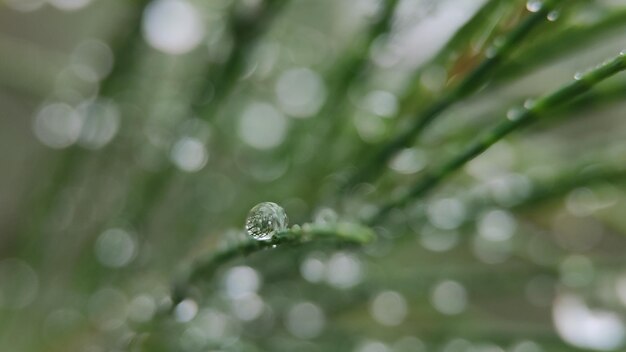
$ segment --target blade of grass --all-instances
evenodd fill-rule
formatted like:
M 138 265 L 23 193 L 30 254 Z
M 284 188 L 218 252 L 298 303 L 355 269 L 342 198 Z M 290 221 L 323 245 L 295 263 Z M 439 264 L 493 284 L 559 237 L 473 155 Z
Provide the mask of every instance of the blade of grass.
M 270 248 L 275 248 L 279 246 L 295 246 L 317 241 L 329 241 L 337 243 L 363 245 L 373 241 L 376 236 L 372 230 L 364 226 L 352 223 L 337 223 L 335 224 L 305 224 L 301 226 L 294 226 L 275 235 L 273 239 L 269 241 L 246 240 L 235 245 L 223 248 L 197 259 L 175 280 L 172 299 L 175 304 L 186 297 L 189 286 L 198 281 L 209 282 L 215 272 L 223 265 L 236 258 L 243 257 Z
M 409 145 L 434 119 L 451 106 L 480 89 L 488 80 L 496 69 L 501 65 L 503 61 L 518 44 L 529 35 L 534 28 L 547 21 L 546 17 L 556 6 L 561 1 L 544 1 L 542 7 L 529 15 L 500 41 L 490 49 L 486 58 L 474 69 L 454 88 L 417 115 L 411 124 L 395 137 L 375 150 L 372 157 L 353 174 L 344 187 L 345 189 L 358 183 L 371 180 L 380 175 L 389 159 L 399 150 Z
M 407 193 L 387 203 L 370 219 L 370 223 L 375 223 L 383 219 L 393 208 L 404 205 L 411 200 L 421 197 L 469 161 L 481 154 L 491 146 L 512 132 L 528 124 L 537 120 L 546 113 L 572 100 L 593 88 L 596 84 L 626 69 L 626 51 L 618 56 L 583 75 L 577 76 L 575 81 L 552 93 L 539 98 L 532 106 L 522 109 L 512 118 L 505 120 L 486 133 L 480 136 L 468 145 L 465 149 L 437 168 L 425 175 L 422 179 L 412 186 Z
M 554 34 L 527 48 L 510 61 L 502 66 L 494 77 L 494 83 L 498 84 L 513 80 L 543 65 L 545 65 L 569 54 L 572 54 L 581 48 L 585 48 L 604 38 L 613 32 L 617 33 L 626 26 L 626 8 L 609 13 L 600 20 L 589 24 L 570 26 Z

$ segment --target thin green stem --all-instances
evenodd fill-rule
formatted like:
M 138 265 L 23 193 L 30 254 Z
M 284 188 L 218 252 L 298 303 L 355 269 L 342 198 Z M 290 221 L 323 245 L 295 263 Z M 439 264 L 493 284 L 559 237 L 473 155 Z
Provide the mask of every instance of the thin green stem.
M 371 219 L 371 223 L 375 223 L 381 220 L 394 208 L 405 204 L 412 199 L 420 198 L 465 164 L 482 153 L 494 144 L 512 132 L 538 119 L 547 112 L 561 106 L 593 88 L 596 84 L 626 69 L 626 54 L 622 53 L 620 55 L 583 75 L 577 75 L 576 80 L 556 91 L 540 98 L 531 106 L 522 108 L 513 116 L 497 125 L 490 131 L 480 136 L 472 142 L 460 153 L 426 175 L 412 187 L 408 192 L 384 205 Z
M 531 71 L 574 52 L 579 49 L 587 47 L 599 41 L 604 40 L 612 33 L 616 34 L 626 26 L 626 9 L 621 9 L 614 12 L 611 12 L 598 21 L 590 24 L 578 24 L 567 28 L 554 34 L 527 48 L 513 59 L 502 66 L 494 77 L 494 83 L 503 83 L 524 75 Z
M 279 246 L 295 246 L 302 245 L 316 241 L 330 241 L 338 243 L 362 245 L 373 241 L 376 236 L 372 230 L 359 224 L 349 223 L 337 223 L 333 224 L 306 224 L 302 226 L 296 226 L 278 233 L 269 241 L 246 240 L 231 246 L 220 249 L 194 261 L 174 283 L 173 302 L 179 302 L 187 295 L 188 287 L 199 280 L 210 281 L 215 272 L 223 265 L 236 258 L 246 256 L 270 248 L 275 248 Z
M 501 19 L 493 19 L 495 13 L 497 14 L 505 2 L 501 0 L 489 0 L 463 25 L 454 34 L 432 59 L 418 68 L 411 76 L 409 81 L 410 85 L 402 95 L 400 100 L 398 112 L 396 115 L 396 119 L 415 111 L 423 99 L 419 99 L 425 92 L 421 82 L 421 78 L 425 70 L 432 67 L 445 67 L 458 56 L 459 51 L 463 52 L 463 47 L 472 46 L 471 50 L 476 50 L 475 46 L 470 43 L 475 36 L 484 37 L 480 41 L 483 45 L 494 29 L 494 22 Z
M 380 175 L 388 161 L 397 151 L 411 144 L 418 135 L 445 110 L 466 97 L 481 89 L 491 76 L 501 65 L 503 61 L 520 42 L 528 36 L 535 27 L 546 21 L 546 17 L 556 6 L 559 1 L 545 1 L 539 10 L 529 15 L 515 28 L 488 50 L 486 59 L 475 68 L 454 88 L 420 113 L 416 117 L 411 125 L 385 144 L 379 147 L 370 160 L 356 172 L 348 182 L 346 186 L 351 186 L 361 182 L 371 180 Z

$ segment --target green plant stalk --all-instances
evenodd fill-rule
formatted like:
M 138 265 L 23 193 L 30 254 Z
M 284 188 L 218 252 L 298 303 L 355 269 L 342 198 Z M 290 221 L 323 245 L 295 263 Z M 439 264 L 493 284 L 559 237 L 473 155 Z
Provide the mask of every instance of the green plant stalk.
M 564 118 L 571 118 L 571 115 L 582 116 L 600 106 L 618 102 L 626 97 L 626 81 L 617 81 L 604 84 L 556 109 L 553 112 L 554 117 L 540 126 L 545 127 L 548 125 L 554 125 Z M 467 136 L 475 136 L 483 128 L 487 127 L 490 122 L 481 120 L 470 124 L 463 129 L 458 130 L 445 136 L 444 140 L 452 140 L 461 141 L 467 138 Z M 507 110 L 500 108 L 498 112 L 492 114 L 500 116 L 506 113 Z M 514 104 L 512 101 L 508 106 L 519 105 L 523 99 L 516 99 Z
M 558 124 L 561 120 L 566 118 L 570 119 L 583 117 L 594 109 L 604 105 L 613 104 L 623 100 L 626 96 L 626 80 L 617 80 L 608 82 L 577 98 L 552 111 L 553 117 L 549 120 L 542 120 L 533 128 L 546 128 Z M 479 120 L 471 123 L 463 129 L 459 129 L 445 136 L 441 141 L 449 140 L 462 141 L 471 140 L 469 136 L 474 136 L 480 133 L 481 130 L 489 125 L 491 119 Z M 389 192 L 393 186 L 393 177 L 389 177 L 378 185 L 378 193 Z M 503 109 L 497 109 L 500 111 L 489 114 L 500 116 L 507 112 Z M 511 103 L 508 106 L 521 104 L 520 99 L 516 99 L 515 104 Z M 440 144 L 433 146 L 436 148 Z
M 467 46 L 473 36 L 485 30 L 486 23 L 489 24 L 491 18 L 498 10 L 505 1 L 499 0 L 489 0 L 463 25 L 459 28 L 441 50 L 430 60 L 417 69 L 411 76 L 410 81 L 410 85 L 402 95 L 400 99 L 398 112 L 395 117 L 397 119 L 416 110 L 419 103 L 415 101 L 424 94 L 424 89 L 420 81 L 422 75 L 426 68 L 436 66 L 446 66 L 456 52 L 464 46 Z
M 215 272 L 224 264 L 236 258 L 246 256 L 265 249 L 281 246 L 293 246 L 302 245 L 316 241 L 331 241 L 337 243 L 363 245 L 371 242 L 377 237 L 371 229 L 358 224 L 341 222 L 333 224 L 305 224 L 301 227 L 297 225 L 278 233 L 269 241 L 245 240 L 235 245 L 220 249 L 194 261 L 175 282 L 172 297 L 175 305 L 187 296 L 188 287 L 194 283 L 201 280 L 206 282 L 210 281 Z
M 506 120 L 497 125 L 490 131 L 480 136 L 468 145 L 462 152 L 432 171 L 428 173 L 405 194 L 381 207 L 379 211 L 370 219 L 370 223 L 376 223 L 383 219 L 393 208 L 404 205 L 409 201 L 423 196 L 455 171 L 480 154 L 513 131 L 539 119 L 544 114 L 572 100 L 593 88 L 596 84 L 626 69 L 626 52 L 622 52 L 620 55 L 583 75 L 571 83 L 552 93 L 540 98 L 528 108 L 520 109 L 519 113 L 514 118 Z
M 521 203 L 514 205 L 511 209 L 523 209 L 541 202 L 559 197 L 573 189 L 584 186 L 588 186 L 607 181 L 613 181 L 626 180 L 626 168 L 620 165 L 594 163 L 569 167 L 561 175 L 549 180 L 539 179 L 532 182 L 533 190 Z M 335 320 L 344 313 L 352 310 L 361 303 L 368 302 L 379 289 L 375 283 L 372 287 L 363 287 L 353 290 L 348 301 L 329 302 L 325 307 L 326 313 Z M 493 278 L 493 269 L 486 272 L 478 271 L 471 266 L 463 266 L 463 270 L 452 275 L 464 278 L 466 287 L 471 287 L 472 292 L 483 289 L 485 293 L 481 292 L 481 297 L 489 293 L 493 293 L 494 287 L 501 291 L 507 289 L 505 280 L 496 280 L 498 285 L 486 285 L 487 277 Z M 441 268 L 434 272 L 429 270 L 408 273 L 404 272 L 404 277 L 400 277 L 397 284 L 419 275 L 421 282 L 435 282 L 441 278 Z M 558 269 L 551 265 L 540 265 L 540 270 L 531 265 L 519 274 L 523 277 L 531 277 L 538 274 L 549 275 L 558 275 Z M 479 212 L 495 204 L 487 204 L 482 201 L 470 201 L 466 208 L 472 209 L 472 214 L 467 217 L 474 220 Z M 516 251 L 513 256 L 525 262 L 529 262 L 525 252 Z M 404 247 L 405 240 L 410 236 L 402 236 L 396 245 L 400 248 Z M 517 272 L 506 272 L 499 275 L 510 277 L 518 274 Z M 603 265 L 614 267 L 615 262 L 603 260 Z M 284 281 L 286 273 L 274 276 Z M 469 228 L 473 223 L 468 221 L 461 226 Z M 415 297 L 417 293 L 411 292 L 411 297 Z M 414 287 L 409 285 L 405 289 L 410 289 Z M 600 262 L 605 258 L 599 258 Z M 445 275 L 451 275 L 447 271 Z M 552 187 L 557 184 L 557 188 Z M 267 278 L 271 282 L 272 278 Z M 390 284 L 385 280 L 385 284 Z
M 514 29 L 506 35 L 500 43 L 491 47 L 489 55 L 454 88 L 419 114 L 409 127 L 375 151 L 373 157 L 350 178 L 345 188 L 352 186 L 358 183 L 375 179 L 384 169 L 389 159 L 399 150 L 411 144 L 416 137 L 437 117 L 444 111 L 459 101 L 482 88 L 503 61 L 519 43 L 529 35 L 533 29 L 543 22 L 547 21 L 546 17 L 556 6 L 560 1 L 553 0 L 544 2 L 542 7 L 536 12 L 530 14 Z
M 578 25 L 567 28 L 533 45 L 526 49 L 510 61 L 503 65 L 494 76 L 494 83 L 498 84 L 506 82 L 521 76 L 543 65 L 545 65 L 579 49 L 593 44 L 604 39 L 604 37 L 612 33 L 619 33 L 618 31 L 626 26 L 626 9 L 620 9 L 607 15 L 597 22 L 586 25 Z
M 411 112 L 416 111 L 418 106 L 422 103 L 418 98 L 423 97 L 424 89 L 421 84 L 420 80 L 425 68 L 436 66 L 445 66 L 455 54 L 459 50 L 471 40 L 471 38 L 485 28 L 485 23 L 489 23 L 490 19 L 501 7 L 504 2 L 501 0 L 489 0 L 465 23 L 461 26 L 439 51 L 435 54 L 433 58 L 413 71 L 409 80 L 410 84 L 404 90 L 400 97 L 398 111 L 392 120 L 399 121 L 402 117 L 407 115 Z M 346 156 L 358 151 L 362 146 L 361 140 L 353 135 L 352 142 L 358 146 L 344 153 L 340 153 L 335 157 L 336 161 L 327 165 L 327 169 L 341 165 L 337 163 L 344 163 Z M 347 136 L 339 139 L 343 143 L 351 138 Z M 327 174 L 328 170 L 320 168 L 322 170 Z M 333 139 L 338 137 L 330 137 Z

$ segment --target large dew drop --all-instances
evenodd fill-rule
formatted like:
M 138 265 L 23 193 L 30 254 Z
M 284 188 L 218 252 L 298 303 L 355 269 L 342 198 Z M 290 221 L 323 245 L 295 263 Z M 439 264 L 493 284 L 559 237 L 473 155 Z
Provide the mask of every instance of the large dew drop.
M 283 230 L 287 229 L 288 219 L 286 214 L 283 208 L 275 203 L 269 202 L 263 202 L 253 207 L 250 211 L 247 218 L 245 227 L 248 234 L 255 239 L 261 241 L 270 240 L 277 233 Z

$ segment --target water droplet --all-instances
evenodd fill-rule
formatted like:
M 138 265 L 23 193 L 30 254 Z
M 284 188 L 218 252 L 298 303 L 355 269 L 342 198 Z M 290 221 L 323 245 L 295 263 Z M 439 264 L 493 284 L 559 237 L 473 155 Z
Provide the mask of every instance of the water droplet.
M 314 221 L 315 223 L 324 224 L 329 224 L 336 223 L 339 219 L 338 215 L 333 209 L 325 207 L 324 207 L 317 209 L 314 216 Z
M 506 42 L 506 38 L 502 36 L 498 36 L 500 37 L 496 37 L 493 41 L 493 46 L 497 48 L 500 48 L 505 45 Z
M 495 57 L 496 56 L 498 52 L 498 48 L 495 46 L 490 46 L 485 52 L 485 57 L 490 59 Z
M 446 81 L 448 77 L 448 73 L 444 67 L 436 65 L 425 68 L 420 76 L 420 83 L 427 89 L 432 92 L 437 92 L 444 88 Z
M 284 209 L 275 203 L 269 202 L 263 202 L 253 207 L 249 212 L 245 227 L 248 234 L 256 240 L 269 240 L 278 232 L 286 229 L 288 224 L 288 219 Z
M 620 52 L 620 56 L 626 56 L 626 49 L 624 50 L 623 50 Z
M 524 108 L 529 110 L 533 108 L 535 104 L 535 100 L 531 99 L 527 99 L 523 104 Z
M 523 114 L 524 110 L 519 108 L 513 108 L 508 111 L 506 115 L 508 120 L 513 121 L 515 121 L 524 115 Z
M 527 2 L 526 6 L 527 10 L 534 13 L 539 11 L 541 10 L 543 6 L 543 2 L 541 1 L 535 0 L 531 0 Z
M 579 72 L 575 74 L 574 77 L 575 80 L 581 80 L 583 78 L 584 74 Z
M 555 10 L 548 13 L 547 18 L 550 21 L 555 21 L 560 17 L 560 13 L 557 11 Z

